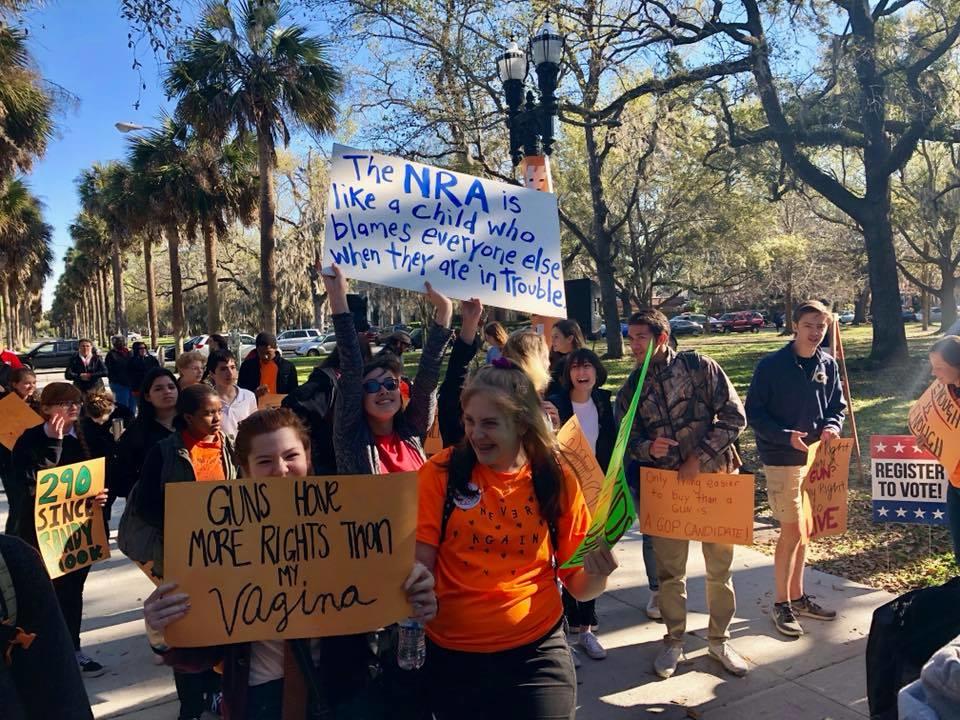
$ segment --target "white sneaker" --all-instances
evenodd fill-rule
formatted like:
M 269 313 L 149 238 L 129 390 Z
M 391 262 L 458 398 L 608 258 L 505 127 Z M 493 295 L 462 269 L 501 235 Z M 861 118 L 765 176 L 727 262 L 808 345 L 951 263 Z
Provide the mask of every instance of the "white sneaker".
M 655 620 L 662 620 L 662 615 L 659 606 L 659 591 L 651 591 L 651 593 L 646 604 L 645 611 L 648 618 Z
M 579 634 L 579 644 L 583 649 L 587 656 L 595 660 L 601 660 L 606 658 L 607 654 L 596 635 L 591 631 L 587 630 Z
M 736 676 L 741 677 L 747 674 L 748 670 L 748 665 L 744 658 L 726 642 L 711 645 L 709 648 L 709 655 L 721 663 L 727 671 Z
M 683 647 L 679 645 L 665 644 L 654 660 L 654 669 L 657 675 L 665 679 L 671 677 L 675 672 L 679 662 L 686 659 L 684 653 Z

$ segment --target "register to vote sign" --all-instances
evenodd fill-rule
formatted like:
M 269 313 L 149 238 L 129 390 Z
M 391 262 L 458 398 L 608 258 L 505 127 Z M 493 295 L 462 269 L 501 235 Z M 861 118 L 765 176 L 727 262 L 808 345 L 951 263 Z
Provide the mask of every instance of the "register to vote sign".
M 889 522 L 946 525 L 946 493 L 948 482 L 943 467 L 935 456 L 917 446 L 915 438 L 910 435 L 875 435 L 870 438 L 873 520 L 877 522 Z
M 479 298 L 484 304 L 552 317 L 566 317 L 566 309 L 556 195 L 374 153 L 334 145 L 325 230 L 325 264 L 338 263 L 346 277 L 421 292 L 427 280 L 441 293 L 459 299 Z

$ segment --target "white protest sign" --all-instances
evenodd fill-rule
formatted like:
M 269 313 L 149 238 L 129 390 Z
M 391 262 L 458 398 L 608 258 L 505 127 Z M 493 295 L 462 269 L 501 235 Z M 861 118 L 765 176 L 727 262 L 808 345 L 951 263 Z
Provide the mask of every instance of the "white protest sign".
M 334 145 L 325 232 L 324 264 L 337 263 L 345 276 L 392 287 L 422 291 L 427 280 L 440 292 L 457 299 L 479 298 L 484 304 L 552 317 L 566 317 L 566 310 L 557 201 L 553 194 L 437 168 L 390 156 Z

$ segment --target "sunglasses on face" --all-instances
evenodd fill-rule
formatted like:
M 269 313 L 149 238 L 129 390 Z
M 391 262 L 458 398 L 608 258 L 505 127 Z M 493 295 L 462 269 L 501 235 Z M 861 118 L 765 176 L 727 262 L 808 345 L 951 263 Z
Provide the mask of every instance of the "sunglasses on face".
M 372 380 L 364 381 L 362 386 L 364 391 L 368 394 L 376 394 L 382 388 L 388 391 L 396 391 L 399 387 L 399 381 L 391 377 L 388 377 L 381 381 L 379 380 Z

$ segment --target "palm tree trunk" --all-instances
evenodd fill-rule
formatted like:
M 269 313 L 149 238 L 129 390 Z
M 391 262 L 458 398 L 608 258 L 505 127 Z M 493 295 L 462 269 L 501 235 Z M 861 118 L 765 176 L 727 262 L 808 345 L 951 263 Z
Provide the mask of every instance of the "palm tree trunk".
M 182 279 L 179 261 L 179 230 L 176 223 L 171 222 L 166 225 L 165 232 L 168 248 L 171 282 L 171 299 L 172 323 L 177 356 L 183 351 L 184 313 L 182 287 Z
M 207 332 L 211 334 L 220 332 L 220 318 L 219 293 L 217 271 L 217 234 L 212 222 L 205 220 L 202 224 L 202 230 L 204 241 L 204 252 L 205 268 L 207 276 Z
M 100 282 L 99 273 L 94 270 L 94 281 L 90 284 L 92 285 L 93 303 L 95 316 L 96 320 L 95 324 L 98 340 L 102 342 L 108 339 L 107 326 L 107 318 L 104 312 Z
M 261 254 L 260 258 L 261 280 L 261 316 L 260 331 L 276 334 L 276 321 L 277 294 L 274 226 L 275 222 L 275 204 L 273 172 L 274 156 L 272 138 L 269 128 L 262 123 L 258 128 L 258 167 L 260 178 L 260 196 L 259 200 L 260 216 L 260 234 Z
M 106 264 L 100 266 L 99 270 L 100 280 L 100 290 L 102 298 L 102 303 L 104 311 L 105 329 L 109 332 L 110 319 L 111 315 L 111 310 L 108 274 Z
M 14 342 L 9 313 L 10 313 L 10 301 L 9 286 L 5 279 L 0 280 L 0 295 L 2 295 L 3 309 L 3 318 L 5 341 L 6 347 L 14 349 Z
M 143 235 L 143 245 L 148 316 L 148 321 L 150 336 L 150 347 L 155 349 L 158 345 L 158 316 L 155 289 L 155 279 L 152 252 L 154 237 L 152 233 L 148 232 Z
M 127 324 L 125 310 L 125 298 L 122 280 L 122 260 L 119 239 L 116 235 L 112 239 L 112 263 L 114 290 L 114 306 L 116 321 L 116 327 L 118 334 L 125 338 L 127 335 Z

